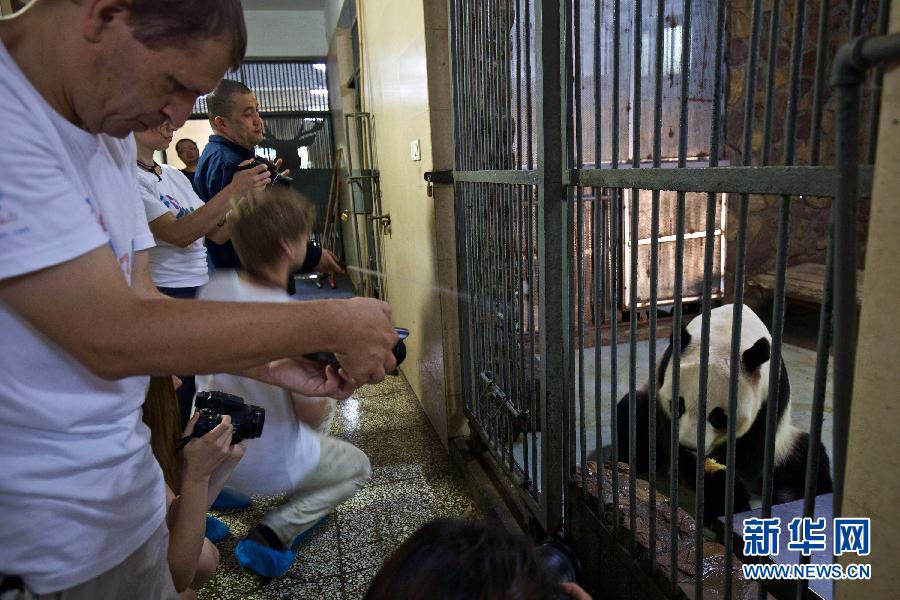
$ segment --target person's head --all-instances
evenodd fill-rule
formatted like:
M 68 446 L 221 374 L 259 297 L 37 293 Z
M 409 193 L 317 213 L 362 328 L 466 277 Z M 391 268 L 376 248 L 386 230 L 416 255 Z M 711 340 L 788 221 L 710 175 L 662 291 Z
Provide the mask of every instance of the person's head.
M 51 81 L 48 101 L 67 118 L 87 131 L 120 137 L 169 121 L 176 129 L 184 123 L 197 97 L 213 89 L 228 69 L 239 66 L 245 53 L 247 36 L 240 0 L 221 0 L 214 2 L 185 2 L 181 0 L 90 0 L 74 1 L 38 0 L 36 5 L 22 14 L 20 22 L 7 30 L 11 45 L 26 45 L 25 38 L 33 35 L 46 45 L 48 36 L 53 36 L 53 48 L 46 52 L 40 64 L 21 64 L 28 74 L 42 72 Z
M 254 93 L 242 83 L 229 79 L 223 79 L 210 94 L 206 97 L 209 119 L 212 129 L 218 134 L 247 149 L 252 149 L 264 139 L 264 125 L 259 113 L 259 106 Z
M 307 241 L 314 223 L 315 215 L 313 205 L 307 200 L 288 187 L 271 187 L 250 191 L 236 201 L 228 215 L 230 237 L 243 267 L 249 273 L 258 275 L 301 266 L 305 258 Z
M 173 138 L 174 128 L 167 122 L 161 125 L 143 130 L 145 131 L 135 132 L 135 138 L 138 145 L 151 150 L 158 151 L 166 150 L 169 146 Z
M 179 408 L 173 378 L 169 376 L 155 376 L 150 378 L 150 382 L 143 405 L 142 416 L 144 422 L 151 431 L 151 447 L 154 455 L 162 470 L 167 485 L 178 495 L 180 486 L 180 463 L 175 451 L 181 435 Z
M 406 600 L 541 600 L 565 597 L 544 566 L 530 541 L 524 538 L 483 522 L 470 522 L 451 519 L 438 519 L 423 526 L 400 546 L 384 564 L 371 583 L 364 600 L 384 600 L 398 598 Z
M 183 138 L 176 141 L 175 148 L 178 157 L 187 167 L 198 162 L 199 158 L 199 150 L 197 144 L 191 139 L 187 138 Z

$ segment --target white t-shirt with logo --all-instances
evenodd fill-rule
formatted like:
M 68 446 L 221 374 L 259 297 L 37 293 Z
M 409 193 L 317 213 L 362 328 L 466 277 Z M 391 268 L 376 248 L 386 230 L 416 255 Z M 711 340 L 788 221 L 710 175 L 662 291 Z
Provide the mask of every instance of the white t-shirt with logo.
M 30 590 L 39 594 L 63 590 L 93 578 L 122 562 L 151 536 L 165 518 L 165 497 L 161 471 L 149 448 L 149 433 L 140 416 L 149 378 L 134 377 L 113 381 L 99 379 L 0 300 L 0 575 L 19 575 Z M 115 256 L 125 281 L 130 284 L 134 253 L 154 245 L 137 193 L 134 141 L 86 133 L 57 114 L 28 82 L 0 42 L 0 104 L 4 109 L 0 132 L 0 281 L 61 264 L 105 245 Z
M 155 174 L 138 169 L 138 181 L 147 223 L 151 222 L 167 213 L 172 213 L 178 220 L 205 205 L 196 194 L 190 182 L 182 172 L 168 165 L 162 165 L 161 181 Z M 154 284 L 160 287 L 171 287 L 178 288 L 203 286 L 208 280 L 207 254 L 202 236 L 183 249 L 162 240 L 156 240 L 156 246 L 149 251 L 149 269 Z
M 197 391 L 222 391 L 242 397 L 245 402 L 263 407 L 266 413 L 262 437 L 251 440 L 244 456 L 230 476 L 227 485 L 249 494 L 276 494 L 293 491 L 318 464 L 320 451 L 318 434 L 297 419 L 293 406 L 292 393 L 282 388 L 247 378 L 225 374 L 197 376 Z M 199 298 L 206 300 L 247 302 L 294 302 L 284 290 L 257 285 L 243 280 L 233 269 L 216 272 L 207 286 L 200 291 Z

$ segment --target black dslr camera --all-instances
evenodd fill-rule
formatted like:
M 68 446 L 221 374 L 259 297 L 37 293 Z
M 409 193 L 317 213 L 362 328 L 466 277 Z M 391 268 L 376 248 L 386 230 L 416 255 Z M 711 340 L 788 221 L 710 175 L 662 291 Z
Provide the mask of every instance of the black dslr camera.
M 398 333 L 399 339 L 392 350 L 396 362 L 397 367 L 406 359 L 406 347 L 404 341 L 409 336 L 409 330 L 405 328 L 395 327 L 395 331 Z M 330 352 L 319 352 L 303 355 L 306 358 L 329 364 L 337 368 L 341 366 L 335 355 Z M 398 371 L 396 369 L 388 375 L 397 375 Z
M 251 163 L 242 166 L 238 166 L 237 170 L 244 170 L 251 169 L 259 165 L 266 165 L 269 171 L 271 179 L 271 184 L 277 184 L 286 186 L 290 186 L 293 182 L 293 178 L 280 174 L 274 162 L 269 160 L 262 156 L 256 155 L 253 158 Z
M 195 400 L 195 406 L 200 415 L 193 431 L 192 437 L 201 437 L 216 427 L 221 421 L 223 413 L 231 416 L 233 431 L 231 444 L 235 444 L 245 439 L 257 438 L 261 436 L 265 419 L 265 408 L 245 403 L 243 399 L 237 396 L 217 391 L 210 392 L 197 392 Z

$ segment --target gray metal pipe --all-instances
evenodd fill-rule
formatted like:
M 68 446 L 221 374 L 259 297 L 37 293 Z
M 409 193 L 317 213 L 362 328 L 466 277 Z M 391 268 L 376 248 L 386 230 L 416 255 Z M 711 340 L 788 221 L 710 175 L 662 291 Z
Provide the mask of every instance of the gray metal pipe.
M 840 175 L 833 207 L 834 227 L 833 231 L 834 257 L 834 445 L 833 454 L 834 476 L 834 516 L 840 516 L 842 506 L 853 383 L 853 374 L 856 340 L 856 274 L 857 266 L 856 229 L 859 165 L 859 123 L 860 87 L 869 68 L 887 61 L 900 59 L 900 33 L 882 36 L 863 36 L 853 39 L 838 50 L 833 66 L 831 84 L 836 89 L 837 111 L 837 165 Z

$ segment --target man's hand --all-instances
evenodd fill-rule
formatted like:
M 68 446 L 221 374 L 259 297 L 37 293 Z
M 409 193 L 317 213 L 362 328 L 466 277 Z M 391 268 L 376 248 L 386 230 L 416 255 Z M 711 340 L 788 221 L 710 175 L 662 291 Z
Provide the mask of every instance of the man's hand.
M 303 358 L 276 360 L 269 364 L 269 369 L 275 379 L 272 383 L 294 392 L 308 396 L 325 396 L 340 400 L 348 398 L 358 386 L 354 381 L 346 379 L 339 374 L 337 369 L 333 366 Z
M 344 349 L 335 351 L 335 355 L 341 366 L 340 373 L 344 379 L 351 380 L 360 384 L 381 382 L 387 373 L 395 370 L 396 360 L 392 351 L 399 338 L 391 323 L 391 307 L 384 302 L 369 298 L 353 298 L 345 301 L 345 316 L 340 323 L 329 324 L 337 328 Z
M 234 175 L 229 186 L 232 191 L 232 198 L 235 199 L 239 196 L 257 188 L 263 188 L 271 182 L 271 178 L 267 165 L 261 164 L 251 168 L 235 171 Z M 253 159 L 249 159 L 240 163 L 239 167 L 243 167 L 252 164 Z
M 283 171 L 278 171 L 280 169 L 283 162 L 281 158 L 277 158 L 275 161 L 275 166 L 280 176 L 285 177 L 283 176 L 288 176 L 290 172 L 290 169 L 286 169 Z
M 329 250 L 323 248 L 321 258 L 319 262 L 313 269 L 314 272 L 330 274 L 332 275 L 341 274 L 345 272 L 339 263 L 336 256 Z
M 276 360 L 262 366 L 244 370 L 232 374 L 248 377 L 307 396 L 325 396 L 340 400 L 348 398 L 358 386 L 354 381 L 342 377 L 334 367 L 323 363 L 302 358 Z
M 571 598 L 575 600 L 592 600 L 591 596 L 583 589 L 578 584 L 570 582 L 566 582 L 560 584 L 566 594 Z

